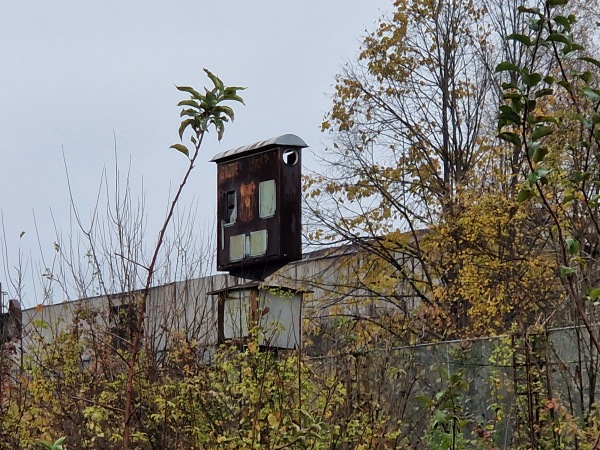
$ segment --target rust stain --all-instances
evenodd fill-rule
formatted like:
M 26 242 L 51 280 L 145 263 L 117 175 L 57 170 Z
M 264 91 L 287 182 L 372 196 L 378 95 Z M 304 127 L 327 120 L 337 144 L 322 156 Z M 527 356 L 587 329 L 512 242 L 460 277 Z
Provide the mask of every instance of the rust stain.
M 232 163 L 222 164 L 219 168 L 218 175 L 219 181 L 223 181 L 234 178 L 238 176 L 239 168 L 238 162 L 230 162 Z
M 240 186 L 240 194 L 239 217 L 241 221 L 245 222 L 249 222 L 253 219 L 254 201 L 256 186 L 253 180 L 248 184 L 242 183 Z
M 271 153 L 265 153 L 263 154 L 255 155 L 250 161 L 250 166 L 251 170 L 255 171 L 259 171 L 272 168 L 268 166 L 273 159 Z

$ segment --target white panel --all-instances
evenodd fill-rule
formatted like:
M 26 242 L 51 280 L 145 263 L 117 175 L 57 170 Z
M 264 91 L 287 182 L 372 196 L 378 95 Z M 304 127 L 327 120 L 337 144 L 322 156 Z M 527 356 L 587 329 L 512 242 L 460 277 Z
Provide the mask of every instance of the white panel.
M 281 294 L 273 293 L 266 291 L 262 291 L 259 304 L 259 311 L 266 311 L 262 316 L 260 320 L 260 324 L 264 331 L 264 344 L 274 347 L 291 349 L 300 347 L 301 337 L 301 294 L 293 294 L 285 292 Z
M 276 187 L 275 180 L 270 180 L 259 183 L 259 214 L 260 218 L 266 218 L 274 216 L 276 209 Z
M 260 231 L 251 232 L 249 236 L 249 245 L 248 254 L 251 256 L 261 256 L 266 254 L 267 250 L 268 234 L 267 230 L 258 230 Z
M 230 261 L 236 261 L 244 259 L 245 255 L 245 235 L 240 235 L 230 236 L 229 251 Z
M 229 294 L 229 297 L 225 300 L 224 305 L 223 330 L 225 339 L 230 339 L 246 337 L 248 333 L 249 302 L 247 292 L 248 291 L 237 291 Z

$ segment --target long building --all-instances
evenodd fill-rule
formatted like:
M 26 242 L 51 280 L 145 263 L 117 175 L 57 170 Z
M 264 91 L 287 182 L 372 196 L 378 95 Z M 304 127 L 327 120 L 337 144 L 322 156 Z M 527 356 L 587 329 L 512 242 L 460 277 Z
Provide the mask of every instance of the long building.
M 212 275 L 151 287 L 147 301 L 144 331 L 148 348 L 159 357 L 168 353 L 171 339 L 175 336 L 197 340 L 207 351 L 225 340 L 241 338 L 247 335 L 252 319 L 265 330 L 265 345 L 281 348 L 298 348 L 302 346 L 302 331 L 305 321 L 327 322 L 340 311 L 357 318 L 374 316 L 397 306 L 365 289 L 362 285 L 359 252 L 355 246 L 343 246 L 306 253 L 300 261 L 291 262 L 261 283 L 222 274 Z M 22 310 L 18 329 L 24 350 L 40 341 L 51 342 L 57 335 L 75 324 L 82 329 L 99 330 L 118 347 L 127 345 L 135 326 L 135 307 L 141 291 L 105 294 L 104 295 L 59 303 L 39 305 Z M 416 305 L 416 299 L 408 298 L 402 309 L 410 312 Z M 19 339 L 13 331 L 12 339 Z

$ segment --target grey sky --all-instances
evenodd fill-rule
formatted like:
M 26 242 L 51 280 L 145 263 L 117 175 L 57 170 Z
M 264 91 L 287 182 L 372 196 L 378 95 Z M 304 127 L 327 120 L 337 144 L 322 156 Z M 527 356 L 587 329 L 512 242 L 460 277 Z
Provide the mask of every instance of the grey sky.
M 220 145 L 212 132 L 204 148 L 204 155 L 183 198 L 183 203 L 197 202 L 207 221 L 213 220 L 214 204 L 215 166 L 207 161 L 220 151 L 286 133 L 296 133 L 310 145 L 312 151 L 319 152 L 325 139 L 318 130 L 324 113 L 329 107 L 334 77 L 346 60 L 357 56 L 360 39 L 390 5 L 389 0 L 261 1 L 106 1 L 96 2 L 35 0 L 18 2 L 0 1 L 0 149 L 2 153 L 0 203 L 3 217 L 9 260 L 2 259 L 4 267 L 14 267 L 19 244 L 35 273 L 39 249 L 32 216 L 35 211 L 42 248 L 49 251 L 54 243 L 50 212 L 51 208 L 59 227 L 67 227 L 69 206 L 62 152 L 68 165 L 77 203 L 82 211 L 91 209 L 104 165 L 111 170 L 114 164 L 114 132 L 120 166 L 125 170 L 131 160 L 133 185 L 140 186 L 143 177 L 149 216 L 148 233 L 152 239 L 158 228 L 170 191 L 178 182 L 186 164 L 183 156 L 167 148 L 177 141 L 178 101 L 185 97 L 174 88 L 174 84 L 201 86 L 209 83 L 201 69 L 206 66 L 227 83 L 249 87 L 242 93 L 247 106 L 236 106 L 236 121 L 229 126 Z M 26 305 L 36 304 L 36 293 L 30 289 L 23 300 Z M 9 287 L 4 270 L 0 276 L 5 291 Z

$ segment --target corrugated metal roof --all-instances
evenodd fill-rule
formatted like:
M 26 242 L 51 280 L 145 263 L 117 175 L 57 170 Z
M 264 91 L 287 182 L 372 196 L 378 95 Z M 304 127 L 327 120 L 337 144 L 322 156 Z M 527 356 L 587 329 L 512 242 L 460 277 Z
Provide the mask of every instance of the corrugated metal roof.
M 285 134 L 278 137 L 273 138 L 257 142 L 252 144 L 222 152 L 216 155 L 212 158 L 211 162 L 217 162 L 226 159 L 230 159 L 235 156 L 239 156 L 245 153 L 250 153 L 261 149 L 262 148 L 270 146 L 286 146 L 304 148 L 308 146 L 301 138 L 293 134 Z

